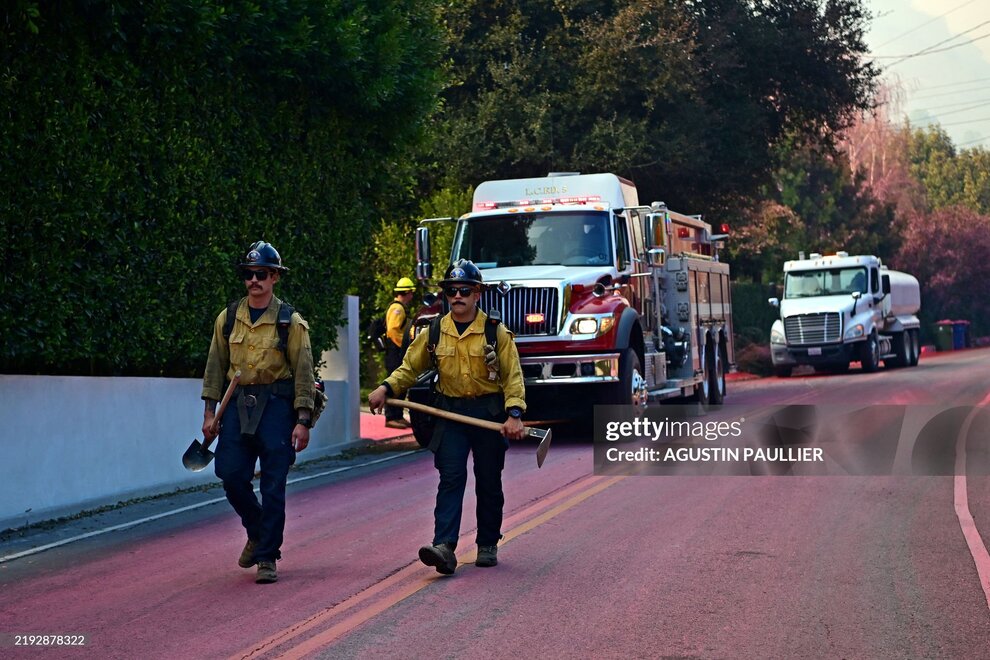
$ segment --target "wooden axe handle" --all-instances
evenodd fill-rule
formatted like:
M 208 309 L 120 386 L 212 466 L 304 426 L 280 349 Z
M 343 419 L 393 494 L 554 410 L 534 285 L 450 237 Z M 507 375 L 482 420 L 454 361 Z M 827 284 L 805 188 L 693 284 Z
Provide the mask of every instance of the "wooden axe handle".
M 386 403 L 393 406 L 403 407 L 450 420 L 464 423 L 470 425 L 495 431 L 501 431 L 503 425 L 495 422 L 475 418 L 447 411 L 433 407 L 401 399 L 387 398 Z
M 213 424 L 214 430 L 217 430 L 218 425 L 227 405 L 233 394 L 239 382 L 241 371 L 237 370 L 228 386 L 218 407 L 215 416 Z M 213 441 L 204 441 L 204 448 L 209 446 Z

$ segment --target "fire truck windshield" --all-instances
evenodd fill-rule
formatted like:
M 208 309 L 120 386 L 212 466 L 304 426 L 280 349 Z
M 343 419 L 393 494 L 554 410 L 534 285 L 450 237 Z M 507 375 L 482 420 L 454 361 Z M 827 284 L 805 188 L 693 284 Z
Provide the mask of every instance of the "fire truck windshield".
M 453 259 L 470 259 L 481 269 L 500 267 L 537 265 L 591 266 L 607 265 L 613 263 L 608 214 L 603 211 L 581 211 L 568 212 L 504 214 L 469 219 L 460 223 L 454 240 Z

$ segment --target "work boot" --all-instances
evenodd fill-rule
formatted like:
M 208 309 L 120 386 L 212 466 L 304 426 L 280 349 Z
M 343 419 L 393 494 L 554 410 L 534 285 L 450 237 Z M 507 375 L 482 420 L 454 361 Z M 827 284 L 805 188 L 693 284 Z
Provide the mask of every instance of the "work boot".
M 403 418 L 387 420 L 385 425 L 389 428 L 400 429 L 407 429 L 411 427 L 410 423 Z
M 242 551 L 238 560 L 238 565 L 242 568 L 249 568 L 258 562 L 254 559 L 254 553 L 257 543 L 253 540 L 249 538 L 246 543 Z
M 452 575 L 455 571 L 457 560 L 454 554 L 454 545 L 450 543 L 442 543 L 424 546 L 419 549 L 419 558 L 426 565 L 435 567 L 437 572 L 446 575 Z
M 273 583 L 278 581 L 275 561 L 260 561 L 258 564 L 256 583 Z
M 478 549 L 475 565 L 479 567 L 492 567 L 497 565 L 497 548 L 496 544 L 491 546 L 479 546 Z

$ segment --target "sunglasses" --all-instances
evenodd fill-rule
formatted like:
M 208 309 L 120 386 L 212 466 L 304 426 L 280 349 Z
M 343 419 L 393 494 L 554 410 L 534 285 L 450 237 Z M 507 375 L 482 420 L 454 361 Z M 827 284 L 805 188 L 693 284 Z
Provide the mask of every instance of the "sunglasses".
M 469 286 L 457 287 L 451 286 L 444 289 L 446 296 L 453 298 L 459 293 L 462 297 L 468 297 L 475 292 L 474 288 Z
M 266 270 L 257 270 L 241 269 L 240 274 L 244 281 L 251 281 L 254 277 L 260 282 L 268 279 L 270 273 Z

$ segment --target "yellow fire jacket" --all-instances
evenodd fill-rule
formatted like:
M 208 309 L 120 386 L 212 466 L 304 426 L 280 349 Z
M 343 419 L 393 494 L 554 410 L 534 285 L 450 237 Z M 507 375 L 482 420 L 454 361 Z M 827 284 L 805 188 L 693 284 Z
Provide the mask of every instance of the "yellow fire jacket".
M 393 300 L 386 312 L 386 335 L 396 346 L 401 348 L 403 340 L 403 332 L 405 328 L 407 316 L 405 308 L 401 302 Z
M 286 355 L 278 348 L 277 315 L 281 301 L 273 296 L 269 306 L 256 323 L 252 324 L 246 298 L 240 302 L 228 344 L 222 335 L 227 315 L 226 307 L 217 317 L 204 376 L 202 399 L 221 400 L 225 380 L 229 381 L 237 370 L 241 371 L 240 384 L 273 384 L 276 380 L 294 379 L 294 408 L 313 409 L 314 369 L 307 323 L 297 311 L 293 313 L 289 330 Z
M 463 335 L 459 336 L 449 313 L 440 320 L 440 337 L 436 350 L 436 354 L 440 376 L 437 386 L 438 391 L 447 396 L 462 398 L 472 398 L 501 391 L 504 395 L 506 409 L 515 406 L 525 411 L 525 388 L 517 349 L 514 343 L 512 334 L 502 323 L 498 326 L 496 351 L 498 356 L 499 371 L 497 380 L 489 380 L 489 374 L 484 355 L 486 314 L 479 310 L 476 317 Z M 429 330 L 422 330 L 408 348 L 402 364 L 385 381 L 396 396 L 400 396 L 414 384 L 418 376 L 433 365 L 427 348 Z

